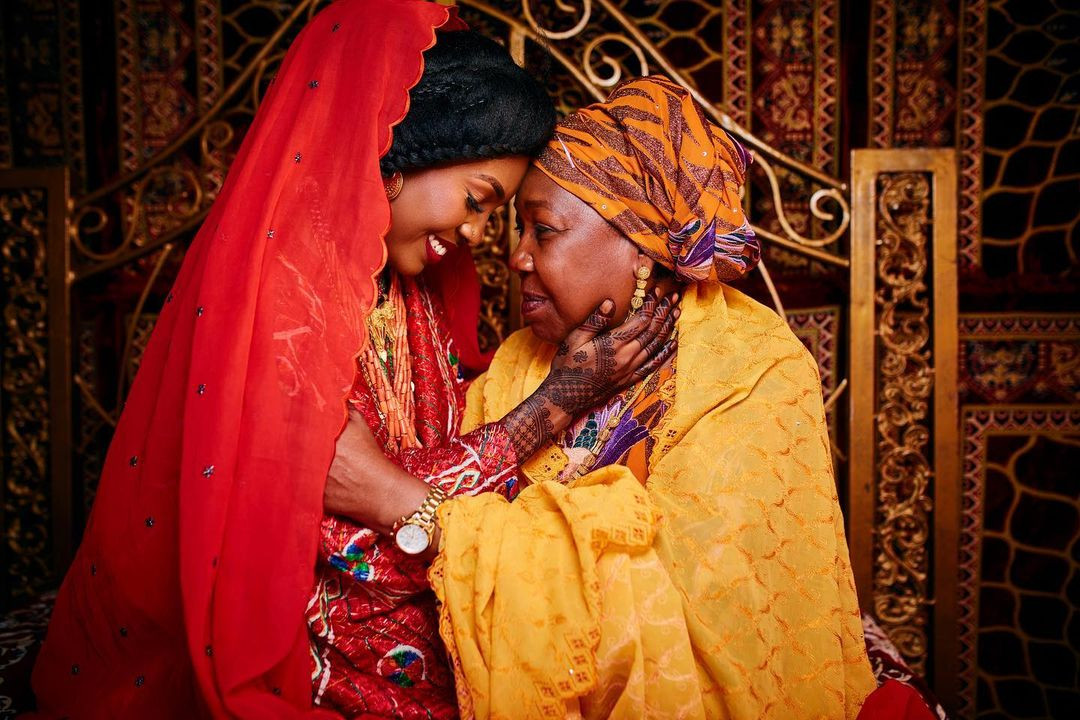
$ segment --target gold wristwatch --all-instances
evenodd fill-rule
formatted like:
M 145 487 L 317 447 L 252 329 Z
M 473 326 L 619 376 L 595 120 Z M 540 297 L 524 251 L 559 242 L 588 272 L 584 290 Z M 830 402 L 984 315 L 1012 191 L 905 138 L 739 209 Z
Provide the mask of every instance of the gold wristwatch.
M 431 544 L 434 535 L 436 514 L 437 509 L 448 497 L 445 491 L 436 486 L 432 486 L 428 494 L 418 510 L 411 514 L 403 517 L 393 527 L 395 542 L 402 551 L 410 555 L 418 555 L 426 551 Z

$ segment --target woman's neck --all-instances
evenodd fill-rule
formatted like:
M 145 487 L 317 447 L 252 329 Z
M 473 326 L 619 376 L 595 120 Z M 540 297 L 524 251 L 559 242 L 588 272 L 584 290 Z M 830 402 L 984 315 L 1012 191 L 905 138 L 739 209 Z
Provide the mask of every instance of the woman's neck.
M 646 293 L 651 292 L 655 289 L 658 298 L 662 298 L 669 295 L 678 289 L 682 295 L 684 285 L 678 282 L 674 276 L 666 274 L 654 280 L 651 286 L 646 289 Z M 624 323 L 632 316 L 629 312 L 615 327 Z
M 663 297 L 670 294 L 676 290 L 679 290 L 681 295 L 684 291 L 683 284 L 678 282 L 674 276 L 666 274 L 656 280 L 653 286 L 658 292 L 658 297 Z

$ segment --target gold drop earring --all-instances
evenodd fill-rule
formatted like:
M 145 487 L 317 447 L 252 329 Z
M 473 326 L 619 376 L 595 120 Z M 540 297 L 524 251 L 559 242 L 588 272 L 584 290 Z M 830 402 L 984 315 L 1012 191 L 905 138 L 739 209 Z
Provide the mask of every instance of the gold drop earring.
M 647 282 L 651 275 L 651 268 L 642 266 L 636 270 L 636 288 L 630 302 L 630 315 L 636 314 L 643 306 L 645 298 Z
M 399 171 L 397 171 L 390 176 L 383 178 L 384 187 L 388 200 L 394 200 L 400 193 L 403 187 L 403 174 Z

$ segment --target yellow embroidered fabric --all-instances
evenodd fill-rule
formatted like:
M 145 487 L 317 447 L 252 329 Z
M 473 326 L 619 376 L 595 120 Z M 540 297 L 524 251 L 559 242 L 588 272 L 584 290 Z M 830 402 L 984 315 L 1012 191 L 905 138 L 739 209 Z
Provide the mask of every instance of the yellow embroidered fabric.
M 543 449 L 522 468 L 533 482 L 512 505 L 498 498 L 470 498 L 446 503 L 440 513 L 444 540 L 430 578 L 441 603 L 441 632 L 453 659 L 462 717 L 709 718 L 853 718 L 875 685 L 867 658 L 834 482 L 816 364 L 777 314 L 724 285 L 691 285 L 682 299 L 674 403 L 656 429 L 645 488 L 623 467 L 602 468 L 565 487 L 552 481 L 566 461 L 561 449 Z M 488 373 L 470 387 L 466 423 L 477 424 L 498 419 L 543 381 L 553 349 L 522 330 L 500 348 Z

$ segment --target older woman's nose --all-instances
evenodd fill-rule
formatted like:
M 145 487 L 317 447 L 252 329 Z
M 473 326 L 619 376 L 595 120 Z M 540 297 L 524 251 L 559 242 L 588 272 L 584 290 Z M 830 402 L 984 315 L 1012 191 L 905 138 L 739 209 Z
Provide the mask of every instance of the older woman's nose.
M 533 272 L 535 267 L 533 255 L 521 244 L 511 255 L 509 259 L 509 265 L 512 270 L 521 274 Z

